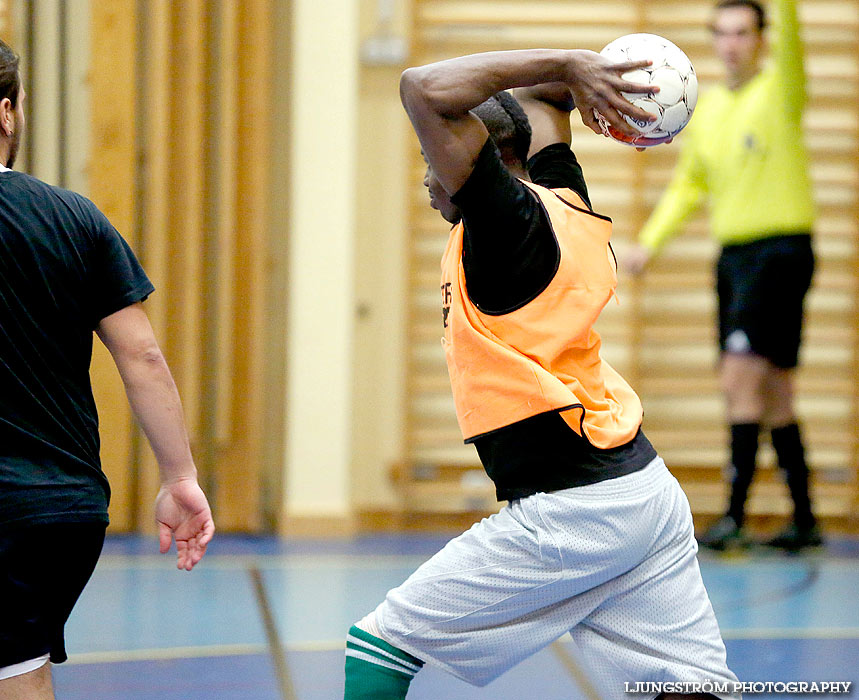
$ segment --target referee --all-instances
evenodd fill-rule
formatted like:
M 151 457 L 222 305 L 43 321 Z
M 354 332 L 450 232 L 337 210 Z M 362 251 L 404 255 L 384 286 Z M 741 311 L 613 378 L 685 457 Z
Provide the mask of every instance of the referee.
M 700 538 L 701 544 L 719 550 L 748 545 L 743 528 L 747 494 L 754 475 L 760 430 L 767 429 L 794 502 L 794 522 L 766 544 L 794 551 L 823 543 L 811 507 L 804 447 L 794 408 L 794 377 L 801 337 L 804 301 L 815 267 L 811 239 L 814 213 L 808 158 L 803 142 L 801 120 L 806 98 L 802 52 L 795 0 L 775 0 L 778 30 L 771 65 L 762 70 L 766 14 L 757 0 L 725 0 L 716 5 L 712 27 L 715 50 L 726 67 L 727 81 L 703 96 L 683 139 L 683 148 L 673 180 L 640 235 L 640 246 L 632 251 L 627 265 L 632 273 L 639 273 L 703 200 L 709 199 L 711 232 L 723 246 L 716 271 L 719 308 L 720 375 L 730 424 L 732 479 L 730 500 L 726 514 Z
M 141 304 L 154 289 L 126 242 L 89 199 L 11 170 L 25 126 L 24 99 L 16 54 L 0 41 L 0 610 L 0 698 L 54 699 L 49 663 L 65 662 L 64 624 L 98 561 L 108 521 L 109 485 L 100 467 L 98 421 L 89 375 L 94 331 L 110 351 L 120 373 L 133 411 L 147 436 L 160 466 L 161 486 L 155 505 L 162 553 L 176 540 L 179 568 L 189 570 L 201 559 L 215 529 L 206 497 L 198 485 L 177 391 Z

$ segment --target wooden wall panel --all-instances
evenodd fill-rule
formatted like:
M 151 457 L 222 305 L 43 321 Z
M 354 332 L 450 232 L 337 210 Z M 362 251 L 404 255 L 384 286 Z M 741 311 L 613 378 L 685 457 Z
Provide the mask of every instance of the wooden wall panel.
M 168 0 L 93 1 L 94 46 L 115 42 L 92 69 L 105 88 L 93 92 L 94 129 L 107 129 L 108 137 L 93 144 L 93 176 L 124 201 L 131 218 L 121 230 L 135 241 L 135 247 L 157 289 L 146 306 L 181 393 L 200 480 L 209 495 L 220 530 L 258 531 L 263 523 L 260 492 L 263 407 L 267 389 L 281 394 L 279 387 L 265 385 L 262 352 L 265 323 L 268 166 L 268 90 L 271 47 L 270 0 L 174 3 Z M 115 479 L 127 486 L 128 498 L 117 501 L 116 529 L 152 530 L 152 503 L 158 487 L 157 466 L 145 440 L 136 431 L 129 445 L 105 436 L 105 445 L 123 457 Z M 120 180 L 114 170 L 102 169 L 103 155 L 124 146 L 119 170 L 128 179 Z M 119 84 L 131 111 L 110 109 Z M 125 33 L 115 33 L 120 16 Z M 127 64 L 117 73 L 117 56 Z
M 165 116 L 169 125 L 168 140 L 163 144 L 150 143 L 147 150 L 166 146 L 169 152 L 168 181 L 168 276 L 162 294 L 167 297 L 169 305 L 167 334 L 164 344 L 176 382 L 182 395 L 192 442 L 199 442 L 201 383 L 202 322 L 204 210 L 206 193 L 204 189 L 208 164 L 205 159 L 206 116 L 205 112 L 206 86 L 205 8 L 202 0 L 186 0 L 171 4 L 170 68 L 168 74 L 161 77 L 170 84 L 170 104 Z
M 138 19 L 135 73 L 140 106 L 138 112 L 163 117 L 147 119 L 137 131 L 137 147 L 139 204 L 136 214 L 136 225 L 142 244 L 139 251 L 143 264 L 157 291 L 146 301 L 146 309 L 159 343 L 168 337 L 170 298 L 163 292 L 168 288 L 170 275 L 170 211 L 172 204 L 169 194 L 170 160 L 168 149 L 153 144 L 168 144 L 170 132 L 171 86 L 168 79 L 171 56 L 171 0 L 148 0 Z M 137 430 L 135 449 L 131 457 L 131 470 L 135 476 L 133 529 L 147 531 L 152 528 L 152 502 L 159 486 L 157 463 L 142 434 Z
M 139 249 L 135 219 L 137 188 L 135 126 L 135 54 L 136 17 L 134 0 L 120 0 L 113 3 L 94 3 L 91 20 L 92 40 L 90 95 L 94 107 L 91 137 L 91 148 L 98 166 L 91 169 L 89 175 L 89 196 L 135 249 Z M 126 531 L 134 527 L 136 520 L 136 475 L 131 463 L 135 442 L 131 417 L 122 383 L 109 354 L 101 343 L 95 339 L 92 368 L 93 389 L 99 412 L 102 464 L 112 488 L 110 514 L 113 530 Z M 40 148 L 36 155 L 48 149 Z
M 859 148 L 859 3 L 806 0 L 801 6 L 811 100 L 805 121 L 819 211 L 815 242 L 820 264 L 808 305 L 808 320 L 799 385 L 799 411 L 808 435 L 819 512 L 847 518 L 857 494 L 859 415 L 857 291 Z M 657 260 L 649 274 L 639 280 L 620 277 L 620 306 L 610 304 L 597 325 L 604 337 L 604 356 L 631 380 L 645 404 L 645 429 L 658 450 L 683 481 L 696 513 L 718 513 L 725 505 L 725 482 L 720 472 L 727 459 L 723 404 L 717 381 L 712 278 L 717 246 L 708 235 L 705 215 L 698 214 Z M 642 30 L 667 36 L 688 51 L 704 88 L 718 79 L 720 67 L 711 50 L 707 24 L 712 3 L 682 0 L 583 2 L 488 0 L 415 0 L 412 63 L 418 64 L 475 51 L 541 46 L 598 49 L 620 34 Z M 406 509 L 464 510 L 494 508 L 491 485 L 481 474 L 474 449 L 463 445 L 455 419 L 439 336 L 437 293 L 438 265 L 447 237 L 447 227 L 429 207 L 421 184 L 423 164 L 413 138 L 409 319 L 407 459 L 401 474 Z M 680 142 L 640 154 L 591 134 L 574 114 L 574 147 L 586 173 L 595 208 L 615 219 L 614 245 L 621 260 L 670 178 Z M 749 510 L 763 515 L 788 511 L 788 495 L 772 465 L 771 449 L 763 446 L 761 475 L 753 489 Z
M 219 508 L 238 524 L 251 516 L 244 529 L 255 529 L 262 526 L 264 505 L 271 512 L 271 501 L 282 503 L 280 493 L 261 493 L 265 473 L 267 486 L 272 484 L 271 471 L 280 468 L 281 464 L 263 465 L 263 440 L 277 440 L 278 436 L 264 434 L 265 391 L 273 392 L 278 401 L 283 399 L 283 387 L 268 383 L 264 352 L 267 329 L 266 299 L 267 259 L 266 255 L 271 137 L 272 21 L 272 7 L 269 0 L 245 0 L 237 5 L 237 44 L 243 48 L 237 55 L 235 105 L 226 100 L 221 106 L 222 111 L 238 109 L 235 135 L 237 178 L 233 192 L 235 213 L 232 240 L 236 270 L 232 281 L 233 305 L 224 315 L 233 329 L 232 339 L 234 388 L 224 408 L 233 427 L 232 439 L 219 457 L 218 476 L 220 485 Z M 253 465 L 253 470 L 236 469 L 241 464 Z
M 14 28 L 12 20 L 13 8 L 13 0 L 2 0 L 0 3 L 0 36 L 5 41 L 11 45 L 15 46 L 15 39 Z

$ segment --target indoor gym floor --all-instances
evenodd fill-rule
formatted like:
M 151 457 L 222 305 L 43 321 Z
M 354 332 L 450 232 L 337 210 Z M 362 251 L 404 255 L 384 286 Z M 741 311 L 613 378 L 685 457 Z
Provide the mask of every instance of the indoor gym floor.
M 344 635 L 351 624 L 376 606 L 388 589 L 398 584 L 447 540 L 448 536 L 388 535 L 342 540 L 297 541 L 217 535 L 202 563 L 191 573 L 176 571 L 174 555 L 158 555 L 156 538 L 109 537 L 101 561 L 65 629 L 70 661 L 53 669 L 58 700 L 335 700 L 342 697 Z M 799 557 L 763 551 L 727 557 L 700 552 L 701 569 L 726 641 L 729 663 L 742 681 L 859 681 L 859 540 L 830 539 L 823 551 Z M 572 644 L 564 642 L 544 650 L 484 688 L 477 689 L 428 666 L 412 684 L 408 700 L 576 700 L 585 698 L 568 667 Z

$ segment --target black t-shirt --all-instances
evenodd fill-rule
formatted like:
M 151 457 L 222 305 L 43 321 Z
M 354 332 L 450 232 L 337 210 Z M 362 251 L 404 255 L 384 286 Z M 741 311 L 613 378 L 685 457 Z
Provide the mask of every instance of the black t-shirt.
M 462 211 L 465 228 L 463 244 L 463 261 L 470 300 L 485 314 L 509 313 L 526 304 L 548 286 L 558 268 L 560 253 L 547 213 L 535 194 L 509 173 L 492 141 L 488 140 L 478 157 L 472 174 L 452 200 Z M 587 191 L 581 168 L 570 148 L 563 144 L 556 144 L 543 149 L 528 161 L 529 174 L 534 183 L 550 188 L 569 187 L 589 203 Z
M 547 213 L 536 195 L 509 172 L 501 160 L 499 152 L 490 138 L 481 152 L 470 177 L 451 200 L 461 211 L 464 225 L 463 262 L 468 297 L 483 313 L 500 315 L 525 306 L 549 285 L 560 264 L 560 250 Z M 474 443 L 486 471 L 495 484 L 498 500 L 506 500 L 598 482 L 640 470 L 657 455 L 642 430 L 626 445 L 606 450 L 598 449 L 571 430 L 557 411 L 540 414 L 470 440 Z M 527 166 L 532 182 L 545 187 L 573 189 L 590 206 L 587 189 L 581 168 L 569 146 L 560 143 L 546 147 L 530 159 Z
M 5 529 L 34 522 L 106 522 L 110 488 L 100 466 L 98 420 L 89 375 L 94 330 L 102 318 L 146 298 L 154 289 L 126 242 L 93 203 L 76 193 L 56 188 L 20 172 L 0 171 L 0 527 Z

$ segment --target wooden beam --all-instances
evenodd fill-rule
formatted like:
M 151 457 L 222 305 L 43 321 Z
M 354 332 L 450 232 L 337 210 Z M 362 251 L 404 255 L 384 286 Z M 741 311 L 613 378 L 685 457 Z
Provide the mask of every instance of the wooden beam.
M 219 461 L 217 475 L 218 485 L 217 508 L 223 522 L 229 527 L 241 530 L 255 530 L 261 526 L 260 509 L 261 461 L 263 433 L 265 364 L 262 352 L 266 335 L 265 299 L 267 273 L 265 255 L 267 236 L 271 134 L 272 8 L 270 0 L 248 0 L 239 4 L 238 19 L 238 44 L 241 48 L 236 57 L 238 70 L 238 102 L 242 111 L 242 125 L 235 135 L 240 174 L 235 183 L 235 212 L 234 245 L 237 273 L 234 278 L 233 334 L 234 352 L 234 388 L 230 413 L 234 436 Z
M 170 289 L 170 164 L 170 125 L 171 93 L 170 84 L 171 0 L 138 0 L 139 17 L 138 32 L 136 111 L 138 115 L 138 162 L 142 165 L 138 174 L 139 203 L 136 221 L 143 265 L 157 290 L 144 305 L 159 343 L 165 348 L 169 331 Z M 160 486 L 157 462 L 147 442 L 138 430 L 135 454 L 135 473 L 137 481 L 135 511 L 135 529 L 146 532 L 155 532 L 153 500 Z
M 135 205 L 136 159 L 134 98 L 135 90 L 136 7 L 134 0 L 92 0 L 92 48 L 91 89 L 92 138 L 90 164 L 90 197 L 134 248 L 137 244 L 134 220 Z M 92 365 L 93 388 L 99 410 L 103 468 L 112 485 L 111 521 L 113 530 L 131 530 L 134 498 L 131 479 L 132 423 L 123 386 L 110 356 L 101 344 L 96 340 Z

